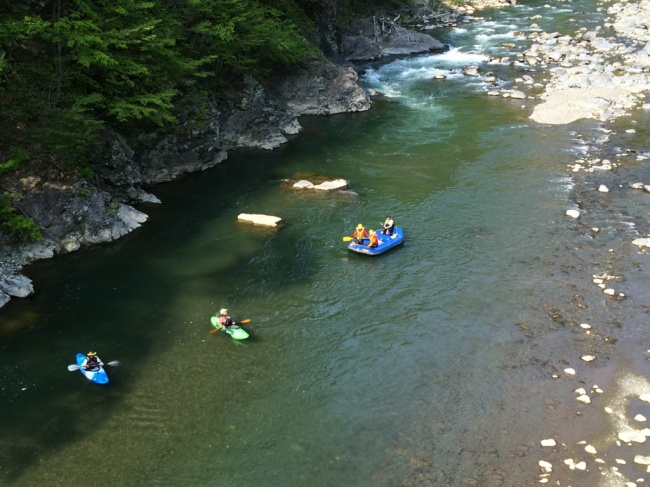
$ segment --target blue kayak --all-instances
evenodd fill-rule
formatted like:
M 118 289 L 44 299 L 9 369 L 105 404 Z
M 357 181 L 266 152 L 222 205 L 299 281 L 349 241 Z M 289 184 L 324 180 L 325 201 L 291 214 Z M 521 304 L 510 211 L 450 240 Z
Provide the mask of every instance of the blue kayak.
M 87 370 L 83 369 L 81 366 L 83 363 L 87 356 L 79 352 L 76 356 L 77 365 L 81 367 L 79 369 L 81 373 L 93 383 L 102 384 L 108 383 L 109 379 L 103 367 L 99 367 L 99 369 L 95 371 Z
M 242 328 L 236 325 L 232 325 L 227 328 L 219 330 L 226 333 L 230 335 L 234 339 L 240 340 L 248 338 L 249 334 Z M 212 316 L 210 320 L 215 329 L 219 329 L 218 322 L 219 318 L 216 316 Z
M 401 227 L 395 227 L 391 235 L 384 235 L 381 231 L 377 231 L 379 243 L 378 247 L 366 247 L 370 240 L 366 239 L 363 242 L 364 245 L 357 244 L 353 239 L 348 245 L 348 249 L 356 253 L 368 255 L 379 255 L 400 244 L 404 241 L 404 234 Z

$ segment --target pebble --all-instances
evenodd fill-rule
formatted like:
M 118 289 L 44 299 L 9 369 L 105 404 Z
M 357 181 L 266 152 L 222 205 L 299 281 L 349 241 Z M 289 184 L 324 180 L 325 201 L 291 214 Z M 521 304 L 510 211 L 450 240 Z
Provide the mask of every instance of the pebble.
M 567 375 L 575 375 L 576 372 L 575 371 L 573 368 L 565 368 L 564 371 Z
M 549 447 L 556 446 L 556 441 L 553 439 L 543 439 L 545 440 L 541 440 L 541 446 L 545 447 Z
M 594 356 L 590 355 L 585 355 L 581 357 L 582 360 L 586 362 L 590 362 L 594 360 L 595 358 Z

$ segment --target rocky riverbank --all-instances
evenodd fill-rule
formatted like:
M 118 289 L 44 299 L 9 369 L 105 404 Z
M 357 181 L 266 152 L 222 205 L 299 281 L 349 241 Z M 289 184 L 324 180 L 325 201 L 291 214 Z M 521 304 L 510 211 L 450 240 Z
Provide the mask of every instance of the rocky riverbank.
M 180 117 L 181 127 L 173 135 L 140 134 L 137 142 L 149 148 L 136 150 L 121 134 L 110 132 L 102 133 L 94 150 L 94 158 L 90 163 L 93 173 L 92 184 L 64 167 L 55 169 L 33 165 L 27 171 L 2 178 L 3 190 L 24 195 L 15 206 L 44 229 L 44 241 L 37 243 L 17 246 L 0 233 L 0 308 L 13 297 L 25 297 L 35 292 L 30 279 L 20 273 L 24 266 L 34 261 L 77 250 L 85 246 L 114 241 L 141 226 L 148 216 L 130 205 L 140 203 L 160 203 L 159 199 L 148 191 L 155 185 L 172 180 L 184 174 L 208 169 L 225 160 L 231 151 L 246 148 L 271 150 L 287 142 L 287 137 L 301 132 L 298 116 L 307 115 L 328 115 L 368 110 L 371 105 L 370 95 L 359 85 L 358 73 L 348 62 L 444 50 L 445 46 L 428 35 L 408 30 L 393 23 L 375 18 L 359 22 L 359 32 L 344 36 L 338 55 L 343 64 L 337 64 L 321 55 L 306 61 L 300 70 L 265 87 L 249 79 L 237 106 L 223 102 L 209 102 L 201 109 L 191 109 Z
M 562 389 L 573 389 L 573 398 L 547 399 L 547 405 L 561 416 L 549 430 L 550 436 L 521 447 L 535 452 L 538 459 L 537 483 L 553 485 L 600 485 L 633 487 L 647 484 L 650 461 L 646 444 L 650 431 L 647 425 L 650 397 L 648 362 L 649 349 L 638 342 L 646 320 L 647 280 L 643 277 L 649 264 L 647 251 L 650 228 L 645 208 L 650 200 L 640 192 L 648 192 L 648 169 L 644 169 L 650 150 L 636 135 L 637 120 L 645 117 L 639 110 L 648 110 L 647 96 L 650 91 L 650 55 L 647 26 L 650 21 L 650 1 L 604 3 L 608 15 L 603 25 L 591 30 L 581 28 L 572 36 L 540 31 L 530 36 L 533 44 L 519 59 L 520 64 L 550 75 L 548 81 L 536 76 L 537 87 L 543 85 L 542 96 L 526 95 L 522 99 L 540 99 L 529 117 L 537 123 L 560 125 L 588 119 L 599 122 L 586 133 L 574 133 L 578 158 L 567 169 L 572 176 L 574 207 L 567 210 L 567 217 L 574 220 L 576 231 L 588 237 L 593 269 L 591 275 L 583 276 L 602 296 L 599 312 L 590 314 L 594 322 L 575 324 L 576 339 L 585 347 L 585 353 L 570 360 L 552 374 L 552 380 L 560 381 Z M 603 214 L 619 214 L 619 228 L 600 228 Z

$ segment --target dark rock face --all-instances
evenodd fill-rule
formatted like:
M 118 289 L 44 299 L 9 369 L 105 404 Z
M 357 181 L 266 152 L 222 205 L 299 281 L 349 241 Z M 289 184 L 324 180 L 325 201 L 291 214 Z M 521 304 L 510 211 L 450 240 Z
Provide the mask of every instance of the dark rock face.
M 319 16 L 317 36 L 324 54 L 305 61 L 300 69 L 263 87 L 253 79 L 247 80 L 243 96 L 237 106 L 213 103 L 207 100 L 201 108 L 194 107 L 179 116 L 180 126 L 173 134 L 162 136 L 156 133 L 137 135 L 139 149 L 132 148 L 125 137 L 110 131 L 102 132 L 92 152 L 95 157 L 89 162 L 93 170 L 92 183 L 81 178 L 72 171 L 67 174 L 37 174 L 12 181 L 10 189 L 25 196 L 16 206 L 44 229 L 45 240 L 37 244 L 12 246 L 0 230 L 0 276 L 15 278 L 24 265 L 39 259 L 77 250 L 82 246 L 113 241 L 146 222 L 147 216 L 126 204 L 134 202 L 160 202 L 156 197 L 144 191 L 142 187 L 170 181 L 183 174 L 208 169 L 226 159 L 229 150 L 240 148 L 272 149 L 286 142 L 288 135 L 297 134 L 301 129 L 297 118 L 302 115 L 327 115 L 368 110 L 371 105 L 370 95 L 360 85 L 357 71 L 350 65 L 339 65 L 332 61 L 362 62 L 395 56 L 446 50 L 446 46 L 427 35 L 407 30 L 391 22 L 375 18 L 355 23 L 355 35 L 340 36 L 336 20 L 336 2 L 332 3 L 325 15 Z M 9 300 L 8 292 L 0 294 L 0 308 Z
M 341 48 L 341 55 L 346 61 L 357 63 L 373 61 L 392 56 L 418 54 L 430 52 L 443 52 L 449 47 L 426 34 L 409 30 L 398 25 L 393 21 L 375 17 L 355 22 L 349 34 L 343 37 Z

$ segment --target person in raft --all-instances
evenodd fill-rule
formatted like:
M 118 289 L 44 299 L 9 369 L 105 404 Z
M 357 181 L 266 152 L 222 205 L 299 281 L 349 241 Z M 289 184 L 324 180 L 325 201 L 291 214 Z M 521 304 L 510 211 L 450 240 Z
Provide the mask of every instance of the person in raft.
M 370 247 L 376 247 L 379 245 L 379 241 L 377 233 L 373 230 L 369 230 L 369 242 L 367 246 Z
M 230 316 L 228 314 L 228 310 L 224 308 L 220 310 L 219 315 L 218 326 L 223 329 L 236 324 L 236 322 L 232 320 Z
M 356 228 L 356 230 L 352 233 L 352 237 L 358 245 L 363 245 L 363 240 L 369 238 L 369 234 L 365 229 L 363 225 L 364 224 L 359 223 Z
M 81 367 L 85 370 L 92 371 L 99 371 L 100 367 L 104 365 L 99 358 L 96 352 L 88 352 L 85 359 L 82 363 Z
M 388 215 L 384 223 L 382 233 L 386 235 L 392 235 L 395 225 L 394 221 L 390 215 Z

